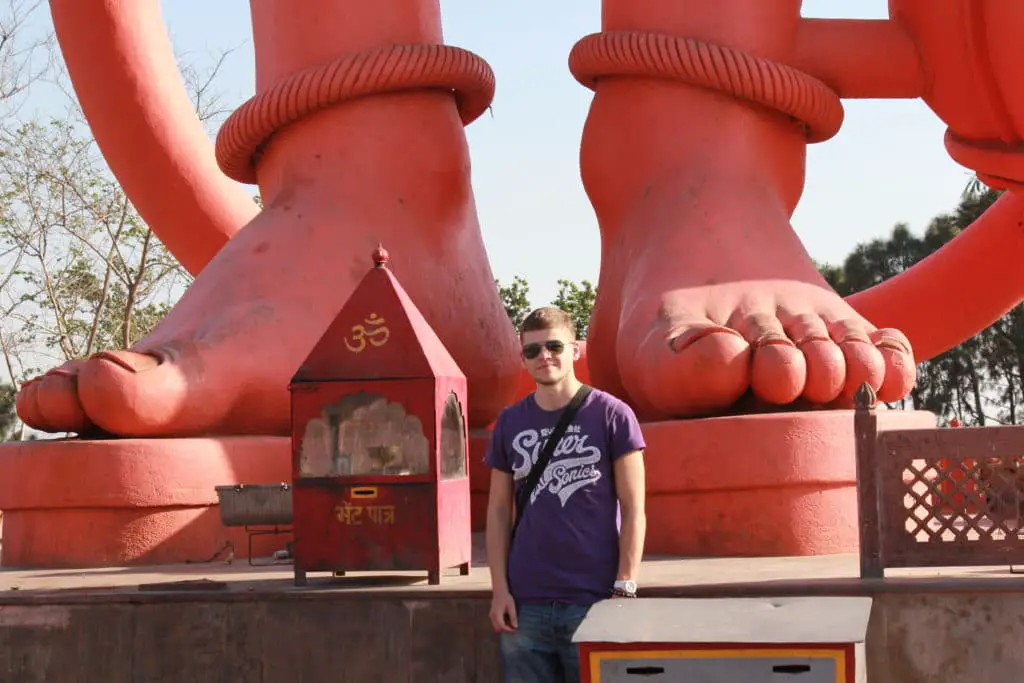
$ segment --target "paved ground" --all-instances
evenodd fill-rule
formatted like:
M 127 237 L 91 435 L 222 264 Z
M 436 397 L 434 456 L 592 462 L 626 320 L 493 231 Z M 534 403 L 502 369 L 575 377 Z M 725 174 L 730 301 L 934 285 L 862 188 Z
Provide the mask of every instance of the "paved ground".
M 1024 574 L 1012 574 L 1007 566 L 997 567 L 888 570 L 885 582 L 864 582 L 858 579 L 858 559 L 855 554 L 811 557 L 693 559 L 664 557 L 645 557 L 640 584 L 645 594 L 663 595 L 717 592 L 736 593 L 805 592 L 856 592 L 914 587 L 917 591 L 932 585 L 937 589 L 978 589 L 980 583 L 995 590 L 1024 587 Z M 115 593 L 147 591 L 167 591 L 292 592 L 297 590 L 292 584 L 291 562 L 262 558 L 254 568 L 244 560 L 179 565 L 78 570 L 0 570 L 0 590 L 4 600 L 41 593 Z M 485 561 L 482 536 L 476 534 L 473 568 L 469 576 L 459 576 L 456 569 L 445 573 L 440 586 L 427 586 L 425 572 L 355 573 L 333 579 L 330 574 L 310 574 L 310 589 L 367 593 L 415 593 L 438 592 L 482 595 L 490 591 L 490 576 Z

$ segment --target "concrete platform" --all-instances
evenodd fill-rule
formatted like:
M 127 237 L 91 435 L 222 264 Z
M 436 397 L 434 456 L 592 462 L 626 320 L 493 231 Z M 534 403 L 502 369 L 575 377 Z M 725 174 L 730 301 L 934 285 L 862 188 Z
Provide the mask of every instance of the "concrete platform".
M 310 587 L 295 589 L 287 562 L 252 568 L 242 561 L 160 567 L 0 572 L 0 683 L 144 683 L 150 681 L 289 683 L 402 681 L 459 683 L 500 681 L 497 642 L 487 620 L 490 584 L 478 537 L 477 563 L 469 576 L 446 575 L 440 586 L 427 586 L 425 573 L 313 575 Z M 706 597 L 838 595 L 871 595 L 874 603 L 868 638 L 869 680 L 884 683 L 1003 682 L 1017 680 L 1024 667 L 1024 578 L 1005 567 L 893 571 L 881 581 L 859 581 L 855 555 L 758 559 L 720 559 L 644 558 L 641 594 L 653 597 Z
M 475 539 L 474 565 L 469 575 L 460 577 L 456 569 L 445 572 L 440 586 L 427 586 L 425 572 L 354 572 L 338 578 L 326 573 L 310 573 L 310 585 L 301 589 L 293 586 L 290 560 L 256 559 L 256 567 L 243 560 L 177 565 L 75 570 L 0 570 L 0 605 L 46 597 L 66 599 L 71 595 L 107 599 L 120 595 L 143 593 L 293 594 L 398 595 L 405 597 L 459 597 L 490 598 L 490 576 L 479 535 Z M 644 557 L 641 586 L 644 597 L 691 596 L 709 591 L 767 595 L 783 590 L 814 591 L 814 585 L 856 594 L 880 591 L 939 589 L 955 586 L 980 591 L 1024 589 L 1024 567 L 1012 573 L 1009 566 L 924 569 L 890 569 L 882 582 L 858 579 L 858 556 L 850 554 L 808 557 L 692 559 L 657 556 Z

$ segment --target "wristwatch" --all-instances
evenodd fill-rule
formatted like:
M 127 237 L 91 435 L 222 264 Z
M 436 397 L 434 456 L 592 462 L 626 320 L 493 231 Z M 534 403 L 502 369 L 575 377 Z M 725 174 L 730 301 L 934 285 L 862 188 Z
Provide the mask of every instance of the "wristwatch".
M 637 583 L 632 580 L 616 580 L 613 585 L 613 593 L 623 597 L 636 597 L 637 587 Z

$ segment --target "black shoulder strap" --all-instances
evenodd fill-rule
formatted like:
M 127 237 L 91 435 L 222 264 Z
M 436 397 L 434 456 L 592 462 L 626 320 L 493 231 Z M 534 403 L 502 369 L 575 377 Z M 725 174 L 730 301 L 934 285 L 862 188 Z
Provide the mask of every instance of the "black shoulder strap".
M 565 409 L 558 423 L 545 442 L 537 461 L 531 469 L 525 482 L 516 496 L 516 516 L 512 531 L 513 536 L 522 518 L 531 496 L 550 460 L 556 447 L 584 401 L 591 391 L 591 387 L 583 384 Z

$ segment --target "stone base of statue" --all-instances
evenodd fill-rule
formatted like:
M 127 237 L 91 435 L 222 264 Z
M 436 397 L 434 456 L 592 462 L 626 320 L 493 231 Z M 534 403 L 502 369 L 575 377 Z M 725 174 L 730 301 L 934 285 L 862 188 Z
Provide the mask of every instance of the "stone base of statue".
M 238 437 L 212 438 L 30 441 L 0 445 L 0 509 L 4 510 L 1 566 L 25 568 L 72 568 L 200 562 L 246 556 L 249 546 L 246 528 L 228 528 L 222 525 L 215 486 L 239 484 L 260 484 L 291 481 L 289 439 L 285 437 Z M 269 534 L 253 538 L 253 555 L 264 556 L 284 547 L 289 539 Z
M 855 445 L 852 410 L 807 411 L 645 423 L 647 486 L 647 531 L 645 552 L 657 555 L 708 557 L 806 556 L 857 552 L 858 546 Z M 471 456 L 474 528 L 481 531 L 485 518 L 489 471 L 483 461 L 490 433 L 479 429 L 471 435 Z M 932 413 L 917 411 L 889 411 L 879 413 L 880 429 L 934 428 L 937 420 Z
M 35 441 L 0 445 L 0 508 L 4 512 L 1 566 L 32 568 L 87 567 L 204 562 L 232 551 L 239 559 L 247 554 L 247 529 L 223 526 L 215 487 L 238 484 L 268 484 L 291 481 L 288 437 L 222 437 L 218 438 Z M 858 545 L 855 460 L 852 410 L 780 413 L 645 423 L 648 524 L 646 550 L 648 554 L 709 557 L 801 556 L 856 552 Z M 489 472 L 483 460 L 490 431 L 471 432 L 471 477 L 474 530 L 484 529 Z M 878 414 L 882 429 L 934 428 L 937 419 L 930 412 L 890 411 Z M 285 546 L 289 537 L 268 535 L 254 537 L 253 555 L 265 556 Z

